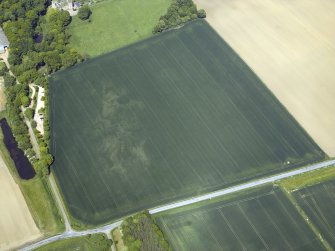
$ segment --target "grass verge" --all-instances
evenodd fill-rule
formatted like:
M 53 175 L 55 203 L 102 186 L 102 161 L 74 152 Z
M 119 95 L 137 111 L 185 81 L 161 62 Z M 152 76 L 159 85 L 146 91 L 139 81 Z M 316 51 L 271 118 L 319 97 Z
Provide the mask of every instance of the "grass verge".
M 303 188 L 309 186 L 317 184 L 330 180 L 335 179 L 335 166 L 331 166 L 329 167 L 323 168 L 312 171 L 298 175 L 278 181 L 278 184 L 288 191 L 291 191 Z
M 110 250 L 111 248 L 112 241 L 107 239 L 106 235 L 102 234 L 97 234 L 93 235 L 89 235 L 81 237 L 71 238 L 58 241 L 52 243 L 41 247 L 35 250 L 38 251 L 53 251 L 74 250 L 86 250 L 103 251 Z
M 158 22 L 160 16 L 164 14 L 172 0 L 148 0 L 144 1 L 122 0 L 108 0 L 91 7 L 92 11 L 92 15 L 89 21 L 82 21 L 77 16 L 73 17 L 72 22 L 69 27 L 70 41 L 70 46 L 76 49 L 83 55 L 96 56 L 146 38 L 152 35 L 152 31 L 154 27 Z
M 21 190 L 30 211 L 37 226 L 40 230 L 45 236 L 50 236 L 64 231 L 64 225 L 57 206 L 56 205 L 54 199 L 47 181 L 41 179 L 36 176 L 36 177 L 30 180 L 24 180 L 20 179 L 18 175 L 16 170 L 15 165 L 10 157 L 6 147 L 3 142 L 3 135 L 0 130 L 0 152 L 6 164 L 9 168 L 10 172 L 13 177 L 15 181 L 19 186 Z

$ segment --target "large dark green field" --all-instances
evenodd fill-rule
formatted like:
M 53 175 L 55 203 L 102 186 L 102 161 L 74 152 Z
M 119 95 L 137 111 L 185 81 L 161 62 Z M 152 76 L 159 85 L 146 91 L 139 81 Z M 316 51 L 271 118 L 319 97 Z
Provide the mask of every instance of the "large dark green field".
M 317 228 L 320 232 L 324 239 L 326 239 L 333 249 L 335 250 L 335 181 L 329 181 L 324 183 L 323 183 L 302 189 L 294 192 L 293 194 L 299 205 L 307 215 L 309 219 Z
M 248 191 L 248 194 L 235 195 L 229 198 L 225 197 L 220 201 L 205 204 L 201 206 L 191 206 L 169 211 L 160 216 L 156 219 L 174 250 L 193 251 L 201 251 L 205 250 L 218 251 L 225 250 L 229 251 L 242 250 L 254 251 L 265 250 L 299 250 L 303 251 L 326 250 L 322 244 L 293 205 L 279 188 L 271 189 L 269 186 L 252 191 Z
M 228 185 L 322 159 L 324 154 L 250 69 L 212 29 L 205 21 L 196 21 L 176 30 L 170 31 L 133 45 L 93 59 L 74 67 L 50 76 L 52 151 L 55 157 L 53 168 L 70 211 L 75 218 L 90 224 L 97 224 L 116 219 L 143 209 L 223 188 Z

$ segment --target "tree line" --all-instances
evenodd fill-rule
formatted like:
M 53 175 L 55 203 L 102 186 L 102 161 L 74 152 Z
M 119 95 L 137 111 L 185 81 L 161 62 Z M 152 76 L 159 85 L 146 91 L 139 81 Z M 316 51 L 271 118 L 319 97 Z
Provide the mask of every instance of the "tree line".
M 173 0 L 171 4 L 168 9 L 166 14 L 160 17 L 158 24 L 154 27 L 153 32 L 155 34 L 178 26 L 189 21 L 194 20 L 198 18 L 204 18 L 206 17 L 206 13 L 204 9 L 197 10 L 197 8 L 195 4 L 194 4 L 192 0 Z

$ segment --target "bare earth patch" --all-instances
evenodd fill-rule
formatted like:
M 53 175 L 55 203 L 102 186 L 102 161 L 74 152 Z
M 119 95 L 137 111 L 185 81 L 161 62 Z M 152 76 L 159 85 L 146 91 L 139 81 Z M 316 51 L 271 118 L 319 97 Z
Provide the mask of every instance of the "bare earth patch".
M 113 234 L 113 240 L 116 246 L 116 250 L 119 251 L 126 251 L 128 250 L 126 246 L 125 246 L 123 242 L 122 235 L 120 228 L 119 227 L 114 230 L 113 231 L 112 236 Z
M 0 250 L 9 250 L 19 246 L 27 242 L 29 242 L 41 237 L 41 233 L 36 226 L 24 199 L 19 187 L 15 182 L 3 160 L 0 154 L 0 215 L 1 213 L 0 222 Z
M 305 0 L 294 1 L 288 0 L 277 1 L 273 0 L 194 0 L 199 8 L 204 8 L 207 13 L 207 20 L 254 71 L 285 106 L 289 111 L 311 136 L 320 147 L 330 156 L 335 156 L 335 40 L 335 0 L 321 0 L 317 1 Z
M 37 124 L 36 128 L 43 136 L 44 134 L 44 127 L 43 125 L 44 113 L 39 113 L 39 111 L 40 109 L 45 107 L 45 104 L 43 100 L 42 99 L 44 96 L 44 89 L 43 87 L 39 87 L 38 91 L 37 102 L 36 108 L 34 116 L 34 120 L 35 120 Z

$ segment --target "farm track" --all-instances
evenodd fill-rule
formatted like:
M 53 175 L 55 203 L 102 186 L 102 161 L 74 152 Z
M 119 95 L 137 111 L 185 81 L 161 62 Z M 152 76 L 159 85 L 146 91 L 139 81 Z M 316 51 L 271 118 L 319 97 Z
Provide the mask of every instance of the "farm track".
M 150 214 L 154 214 L 180 207 L 215 198 L 221 196 L 233 193 L 255 187 L 280 180 L 286 178 L 301 174 L 315 170 L 335 165 L 335 160 L 328 160 L 315 164 L 295 170 L 260 179 L 235 186 L 229 187 L 225 189 L 220 190 L 204 195 L 185 200 L 172 203 L 151 209 L 149 211 Z M 56 241 L 69 238 L 79 237 L 91 234 L 102 233 L 109 234 L 111 230 L 121 225 L 122 219 L 114 223 L 100 227 L 83 231 L 78 231 L 72 230 L 71 226 L 67 227 L 65 232 L 59 235 L 54 236 L 35 243 L 22 248 L 20 251 L 29 251 Z M 63 217 L 65 222 L 69 222 L 59 194 L 58 193 L 55 182 L 50 177 L 51 186 L 55 195 L 57 199 L 57 203 L 62 212 Z
M 69 222 L 69 220 L 67 216 L 66 211 L 62 202 L 62 201 L 61 197 L 57 189 L 57 187 L 54 176 L 53 175 L 49 175 L 49 180 L 51 188 L 56 199 L 56 201 L 61 212 L 61 214 L 63 218 L 65 226 L 65 232 L 72 232 L 73 230 Z

